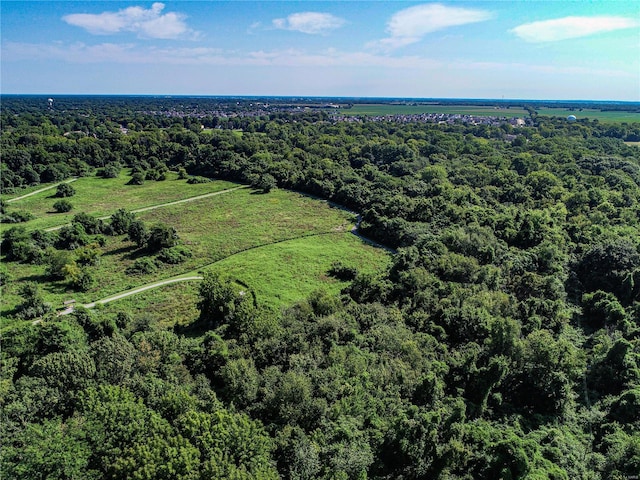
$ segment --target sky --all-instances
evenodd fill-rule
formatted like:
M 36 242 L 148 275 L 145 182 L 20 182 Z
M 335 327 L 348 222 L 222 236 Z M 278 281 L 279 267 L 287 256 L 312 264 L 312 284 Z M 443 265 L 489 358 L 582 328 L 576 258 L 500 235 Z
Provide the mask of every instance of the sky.
M 640 101 L 640 0 L 545 0 L 412 2 L 408 1 L 176 1 L 156 2 L 130 1 L 0 1 L 0 92 L 8 94 L 107 94 L 388 97 L 421 98 L 478 98 Z

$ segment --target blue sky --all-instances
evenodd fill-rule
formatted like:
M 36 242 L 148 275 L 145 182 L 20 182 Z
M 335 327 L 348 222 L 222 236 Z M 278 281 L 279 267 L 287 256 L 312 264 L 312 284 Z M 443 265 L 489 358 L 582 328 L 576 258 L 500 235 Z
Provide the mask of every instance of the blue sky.
M 1 44 L 1 93 L 84 94 L 260 95 L 392 97 L 564 99 L 579 99 L 640 101 L 640 0 L 590 1 L 461 1 L 419 2 L 397 1 L 186 1 L 148 2 L 22 1 L 0 1 Z

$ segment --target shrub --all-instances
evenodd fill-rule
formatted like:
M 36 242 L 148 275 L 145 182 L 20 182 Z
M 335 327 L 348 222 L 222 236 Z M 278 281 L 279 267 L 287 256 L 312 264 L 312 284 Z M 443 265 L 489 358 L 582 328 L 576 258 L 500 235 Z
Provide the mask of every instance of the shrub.
M 157 265 L 153 259 L 148 257 L 144 257 L 137 260 L 131 266 L 126 269 L 126 273 L 130 275 L 139 275 L 152 273 L 157 270 Z
M 130 185 L 142 185 L 144 182 L 145 178 L 145 174 L 141 172 L 137 172 L 132 174 L 131 180 L 127 183 Z
M 53 205 L 54 210 L 59 213 L 69 212 L 73 207 L 71 203 L 67 200 L 58 200 Z
M 157 258 L 160 261 L 167 264 L 177 264 L 181 263 L 185 261 L 193 255 L 186 247 L 181 245 L 182 246 L 176 246 L 169 248 L 164 248 L 160 253 Z
M 173 227 L 162 224 L 158 224 L 150 229 L 146 244 L 147 248 L 151 251 L 155 252 L 165 248 L 170 248 L 176 246 L 178 242 L 178 236 L 176 231 Z
M 22 223 L 30 220 L 34 218 L 34 215 L 28 212 L 24 211 L 18 211 L 3 215 L 2 214 L 1 221 L 3 223 L 13 224 L 16 223 Z
M 56 194 L 55 196 L 59 198 L 64 198 L 73 196 L 76 193 L 74 187 L 67 183 L 62 183 L 57 186 Z
M 98 175 L 104 178 L 117 178 L 120 172 L 120 166 L 115 164 L 110 164 L 99 170 Z
M 211 182 L 211 179 L 205 177 L 199 176 L 191 176 L 187 181 L 188 184 L 199 184 Z
M 358 273 L 357 268 L 348 266 L 339 261 L 337 261 L 332 263 L 331 267 L 328 272 L 329 275 L 333 277 L 343 281 L 347 281 L 355 279 Z

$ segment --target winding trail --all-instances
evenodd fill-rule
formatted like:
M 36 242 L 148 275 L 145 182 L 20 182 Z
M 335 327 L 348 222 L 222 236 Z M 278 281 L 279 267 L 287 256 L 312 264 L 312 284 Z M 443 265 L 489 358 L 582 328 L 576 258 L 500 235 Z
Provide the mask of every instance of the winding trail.
M 129 290 L 92 302 L 81 306 L 88 309 L 94 308 L 99 304 L 104 304 L 144 292 L 148 290 L 175 283 L 187 281 L 195 281 L 202 280 L 203 276 L 194 275 L 190 276 L 179 276 L 159 281 Z M 342 210 L 357 216 L 356 223 L 350 232 L 364 242 L 393 254 L 398 253 L 393 249 L 363 236 L 359 232 L 359 227 L 362 219 L 361 215 L 343 206 L 303 192 L 295 192 L 300 194 L 326 202 L 331 206 Z M 179 200 L 132 210 L 133 214 L 152 210 L 168 206 L 190 202 L 230 192 L 248 187 L 246 184 L 233 188 Z M 250 247 L 231 254 L 226 257 L 200 267 L 198 269 L 206 268 L 231 256 L 255 249 L 302 238 L 321 235 L 335 234 L 337 232 L 320 232 L 322 233 L 307 234 L 297 237 L 275 241 L 271 243 Z M 74 305 L 56 313 L 58 317 L 74 313 Z M 25 197 L 58 186 L 54 185 L 29 194 Z M 47 231 L 53 231 L 61 229 L 64 225 L 44 229 Z M 112 216 L 99 217 L 100 220 L 106 220 Z M 40 323 L 43 319 L 37 319 L 32 324 Z M 12 200 L 17 200 L 23 196 Z
M 160 281 L 120 293 L 97 301 L 82 305 L 82 307 L 89 309 L 96 307 L 99 304 L 104 304 L 143 292 L 148 290 L 175 283 L 189 281 L 202 280 L 203 276 L 187 276 L 189 277 L 173 278 Z M 74 307 L 69 307 L 64 310 L 57 313 L 58 316 L 67 315 L 74 312 Z
M 194 201 L 231 192 L 237 190 L 250 187 L 244 185 L 233 188 L 215 192 L 200 195 L 179 200 L 164 203 L 135 209 L 130 211 L 132 213 L 139 213 L 153 210 L 165 207 Z M 44 231 L 49 232 L 56 231 L 71 224 L 66 224 L 44 229 Z M 109 214 L 108 216 L 98 217 L 99 220 L 106 220 L 112 217 Z
M 39 189 L 27 194 L 21 196 L 6 200 L 7 203 L 9 203 L 17 201 L 37 194 L 51 189 L 56 188 L 61 184 L 74 182 L 79 178 L 75 177 L 70 179 L 50 186 Z

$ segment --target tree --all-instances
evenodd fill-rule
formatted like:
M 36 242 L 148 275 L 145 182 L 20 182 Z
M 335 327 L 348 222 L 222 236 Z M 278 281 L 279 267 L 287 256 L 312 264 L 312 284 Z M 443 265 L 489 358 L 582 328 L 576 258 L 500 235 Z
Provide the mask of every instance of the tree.
M 640 268 L 640 254 L 637 246 L 630 239 L 620 238 L 595 245 L 583 254 L 578 264 L 576 270 L 578 277 L 582 283 L 586 292 L 600 290 L 613 293 L 624 305 L 631 302 L 631 294 L 633 290 L 633 286 L 624 281 L 632 275 L 635 270 Z
M 45 302 L 37 285 L 32 282 L 27 282 L 21 286 L 19 293 L 23 298 L 23 302 L 17 307 L 17 312 L 16 316 L 21 319 L 31 319 L 40 317 L 52 311 L 52 308 L 50 304 Z
M 110 222 L 112 229 L 115 234 L 120 235 L 127 233 L 132 223 L 135 219 L 135 214 L 126 210 L 122 208 L 116 211 L 111 217 Z
M 243 414 L 230 412 L 223 409 L 219 409 L 211 413 L 188 411 L 177 420 L 179 430 L 201 452 L 202 470 L 202 478 L 258 478 L 268 480 L 274 480 L 280 477 L 271 462 L 272 441 L 260 423 Z
M 271 175 L 266 173 L 260 175 L 252 182 L 251 186 L 256 189 L 260 190 L 263 193 L 269 193 L 272 189 L 276 187 L 277 185 L 276 179 Z
M 101 478 L 127 478 L 169 480 L 190 480 L 194 478 L 198 468 L 199 451 L 156 412 L 146 406 L 128 390 L 122 387 L 102 385 L 96 388 L 89 388 L 81 394 L 79 412 L 84 421 L 83 428 L 92 453 L 91 461 L 101 472 Z
M 251 309 L 252 303 L 252 295 L 233 282 L 230 278 L 226 278 L 214 272 L 206 272 L 199 288 L 200 298 L 198 305 L 200 312 L 200 320 L 210 325 L 214 328 L 226 324 L 230 324 L 246 313 L 246 309 Z
M 54 208 L 56 212 L 61 213 L 69 212 L 73 208 L 72 203 L 66 200 L 58 200 L 53 204 L 53 208 Z
M 99 473 L 89 467 L 90 447 L 84 439 L 84 433 L 77 421 L 72 419 L 64 424 L 61 419 L 46 420 L 41 424 L 27 424 L 11 438 L 11 442 L 5 442 L 2 465 L 3 477 L 12 478 L 35 479 L 35 478 L 96 480 L 100 478 Z
M 135 243 L 138 247 L 142 247 L 146 245 L 149 236 L 149 232 L 145 224 L 140 220 L 132 220 L 128 228 L 127 233 L 130 240 Z
M 68 183 L 62 183 L 57 186 L 56 193 L 56 197 L 63 198 L 70 197 L 76 194 L 74 187 Z
M 173 227 L 164 224 L 160 224 L 151 228 L 147 239 L 146 246 L 148 250 L 155 252 L 159 251 L 165 248 L 170 248 L 177 245 L 179 238 L 176 231 Z

